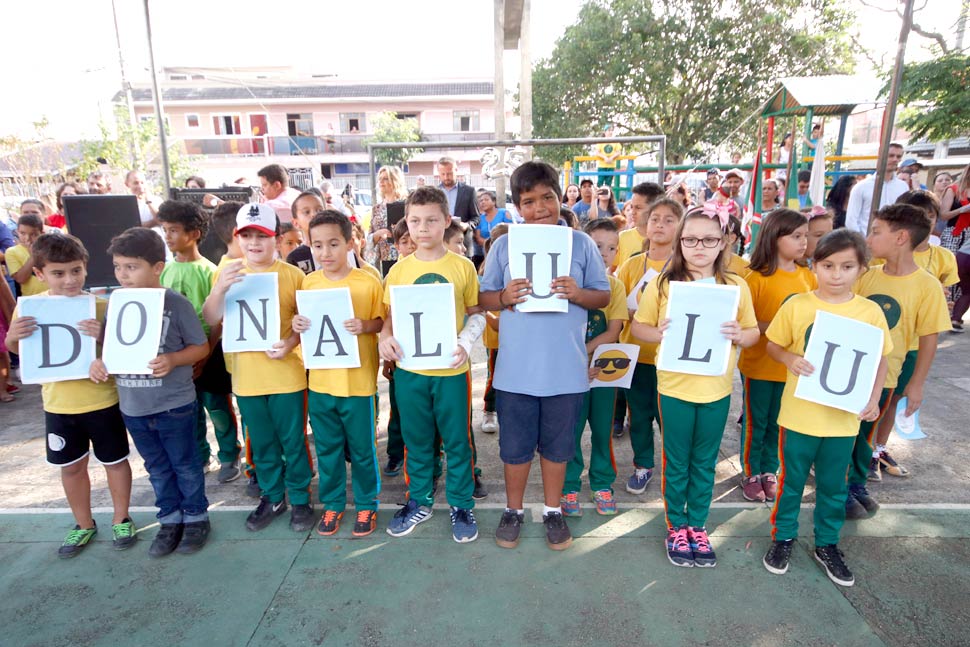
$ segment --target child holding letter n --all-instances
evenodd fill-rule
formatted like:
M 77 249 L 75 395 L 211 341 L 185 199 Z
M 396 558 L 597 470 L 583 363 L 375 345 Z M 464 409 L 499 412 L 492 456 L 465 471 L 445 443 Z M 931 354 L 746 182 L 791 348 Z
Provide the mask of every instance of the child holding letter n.
M 380 486 L 379 466 L 376 450 L 375 401 L 378 360 L 376 333 L 381 331 L 384 316 L 383 291 L 380 281 L 368 273 L 347 264 L 347 253 L 351 246 L 352 228 L 349 218 L 334 210 L 325 210 L 313 217 L 308 224 L 309 240 L 316 264 L 323 269 L 306 275 L 302 284 L 302 290 L 349 288 L 355 318 L 344 321 L 334 321 L 331 325 L 342 326 L 356 337 L 361 366 L 353 368 L 309 369 L 308 409 L 316 447 L 320 478 L 319 497 L 324 508 L 317 533 L 327 536 L 337 533 L 346 505 L 346 470 L 344 450 L 346 444 L 349 448 L 356 515 L 352 536 L 359 537 L 371 534 L 375 530 Z M 303 333 L 310 329 L 312 320 L 300 313 L 293 318 L 293 331 Z M 323 341 L 332 340 L 334 335 L 324 325 Z M 330 352 L 338 352 L 331 341 Z
M 632 324 L 632 334 L 643 341 L 659 343 L 670 324 L 666 316 L 671 281 L 696 281 L 713 279 L 717 284 L 738 286 L 740 297 L 736 318 L 721 324 L 720 332 L 733 343 L 727 372 L 716 376 L 702 376 L 658 370 L 659 409 L 662 438 L 662 487 L 668 527 L 666 545 L 668 560 L 678 567 L 712 567 L 716 565 L 716 557 L 705 526 L 712 497 L 717 456 L 730 403 L 733 370 L 736 360 L 736 345 L 746 349 L 758 341 L 759 333 L 748 287 L 744 280 L 727 270 L 727 231 L 730 214 L 722 206 L 710 203 L 687 213 L 678 228 L 670 261 L 666 270 L 647 285 Z
M 788 570 L 792 548 L 798 532 L 798 517 L 803 490 L 809 471 L 814 465 L 816 489 L 814 517 L 815 535 L 815 556 L 833 582 L 850 587 L 855 581 L 837 545 L 846 514 L 845 503 L 847 492 L 846 474 L 861 421 L 872 422 L 879 416 L 879 398 L 888 368 L 886 357 L 894 347 L 886 321 L 878 305 L 852 292 L 853 283 L 865 271 L 867 260 L 865 242 L 860 234 L 841 228 L 826 235 L 818 243 L 812 260 L 818 283 L 817 290 L 793 296 L 782 305 L 766 331 L 768 355 L 788 368 L 779 414 L 781 467 L 777 496 L 771 516 L 773 543 L 762 561 L 767 570 L 780 575 Z M 800 375 L 811 375 L 817 369 L 803 358 L 812 325 L 819 310 L 867 323 L 883 330 L 882 356 L 868 405 L 858 414 L 797 398 L 793 395 Z

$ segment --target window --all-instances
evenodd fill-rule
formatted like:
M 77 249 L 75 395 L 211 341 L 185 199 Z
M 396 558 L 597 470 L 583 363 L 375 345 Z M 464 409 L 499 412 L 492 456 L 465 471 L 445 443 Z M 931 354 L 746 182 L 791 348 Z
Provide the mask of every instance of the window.
M 206 76 L 199 74 L 193 74 L 191 77 L 192 80 L 204 80 Z
M 174 81 L 183 81 L 187 80 L 187 76 L 184 74 L 170 74 L 169 76 L 169 80 Z
M 480 130 L 479 121 L 479 110 L 467 110 L 463 111 L 453 111 L 453 130 L 457 132 L 477 132 Z
M 418 113 L 410 113 L 396 112 L 396 118 L 400 120 L 404 120 L 411 119 L 417 121 L 419 117 Z
M 186 126 L 189 128 L 200 128 L 200 119 L 198 114 L 185 114 Z
M 239 115 L 213 115 L 212 117 L 214 134 L 219 135 L 241 135 L 240 119 Z
M 341 133 L 358 133 L 366 131 L 366 126 L 365 113 L 340 113 Z
M 289 113 L 285 116 L 287 117 L 288 136 L 299 136 L 312 137 L 314 134 L 312 117 L 312 113 Z

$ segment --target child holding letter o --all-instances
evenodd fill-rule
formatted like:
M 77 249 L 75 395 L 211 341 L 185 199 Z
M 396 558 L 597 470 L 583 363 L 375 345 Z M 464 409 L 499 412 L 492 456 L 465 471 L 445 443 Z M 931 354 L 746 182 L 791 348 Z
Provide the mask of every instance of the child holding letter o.
M 816 499 L 814 514 L 815 556 L 833 582 L 850 587 L 855 581 L 837 545 L 846 513 L 847 482 L 846 477 L 861 421 L 873 421 L 878 418 L 880 393 L 888 370 L 887 358 L 893 347 L 885 316 L 877 303 L 853 293 L 852 286 L 867 268 L 866 241 L 857 233 L 842 228 L 823 237 L 816 246 L 813 265 L 818 284 L 817 290 L 793 296 L 781 306 L 766 332 L 768 356 L 786 366 L 788 372 L 777 421 L 780 427 L 781 470 L 776 501 L 771 516 L 773 543 L 762 561 L 767 570 L 778 575 L 787 573 L 793 544 L 798 534 L 798 517 L 803 490 L 811 466 L 815 469 Z M 882 356 L 868 404 L 859 415 L 794 397 L 798 376 L 812 374 L 816 368 L 802 357 L 818 310 L 854 319 L 880 328 L 883 332 Z
M 662 486 L 668 530 L 666 540 L 667 558 L 678 567 L 712 567 L 716 565 L 716 557 L 705 527 L 712 497 L 717 456 L 729 407 L 736 350 L 732 347 L 728 370 L 717 376 L 701 376 L 658 370 L 659 416 L 662 435 Z M 666 314 L 671 282 L 713 279 L 717 284 L 737 286 L 741 291 L 736 319 L 722 323 L 721 333 L 736 345 L 746 349 L 758 341 L 759 333 L 749 290 L 744 280 L 726 270 L 728 211 L 723 206 L 709 203 L 687 213 L 677 230 L 672 256 L 665 271 L 649 283 L 641 299 L 632 324 L 632 335 L 646 342 L 659 343 L 670 324 Z

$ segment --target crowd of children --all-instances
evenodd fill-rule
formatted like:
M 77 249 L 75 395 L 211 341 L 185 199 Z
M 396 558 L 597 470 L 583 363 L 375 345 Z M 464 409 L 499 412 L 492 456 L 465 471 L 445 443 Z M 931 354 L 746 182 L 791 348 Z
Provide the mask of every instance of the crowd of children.
M 363 231 L 311 191 L 292 201 L 293 226 L 286 231 L 270 205 L 222 203 L 209 220 L 192 202 L 164 202 L 157 210 L 165 241 L 149 229 L 133 228 L 114 238 L 109 248 L 119 286 L 130 288 L 165 288 L 163 337 L 149 375 L 109 375 L 100 358 L 90 368 L 90 378 L 43 385 L 48 462 L 58 466 L 76 524 L 59 551 L 64 558 L 78 554 L 94 536 L 87 465 L 90 449 L 106 470 L 114 507 L 113 539 L 116 549 L 131 547 L 137 534 L 127 510 L 131 486 L 127 433 L 143 458 L 156 496 L 160 528 L 148 552 L 154 556 L 202 549 L 210 532 L 204 473 L 217 468 L 220 483 L 248 475 L 247 491 L 261 500 L 245 521 L 248 530 L 260 531 L 289 509 L 292 530 L 337 534 L 347 506 L 347 462 L 354 505 L 353 537 L 376 531 L 381 478 L 405 472 L 407 500 L 385 527 L 391 537 L 406 536 L 431 517 L 442 472 L 455 542 L 468 543 L 479 537 L 474 501 L 485 497 L 472 426 L 470 353 L 482 336 L 488 367 L 481 432 L 498 434 L 507 503 L 494 536 L 499 547 L 516 547 L 524 519 L 524 492 L 535 453 L 539 454 L 546 542 L 554 550 L 569 548 L 572 536 L 565 518 L 583 514 L 579 496 L 584 469 L 597 513 L 615 515 L 613 434 L 628 414 L 633 466 L 624 488 L 635 495 L 646 491 L 656 468 L 655 421 L 660 433 L 660 476 L 667 528 L 665 550 L 676 566 L 712 567 L 718 563 L 707 526 L 717 459 L 731 401 L 735 363 L 742 377 L 741 494 L 748 501 L 771 502 L 772 543 L 762 562 L 771 573 L 787 572 L 803 490 L 811 469 L 816 482 L 815 555 L 833 582 L 848 586 L 854 579 L 837 544 L 844 519 L 869 517 L 879 507 L 866 482 L 909 474 L 886 450 L 897 403 L 905 396 L 907 415 L 919 409 L 939 334 L 951 328 L 944 290 L 958 279 L 954 254 L 928 242 L 940 204 L 926 191 L 911 191 L 875 215 L 869 238 L 832 227 L 832 213 L 817 207 L 796 211 L 778 207 L 766 215 L 748 262 L 739 253 L 740 222 L 714 201 L 687 211 L 653 182 L 634 186 L 627 207 L 631 227 L 621 232 L 612 218 L 596 218 L 572 233 L 569 271 L 543 287 L 511 272 L 508 229 L 485 198 L 491 220 L 477 234 L 487 256 L 478 273 L 465 255 L 462 230 L 450 218 L 447 197 L 436 187 L 419 187 L 407 197 L 405 216 L 391 232 L 399 257 L 384 277 L 362 259 Z M 871 397 L 862 412 L 850 413 L 794 397 L 796 379 L 817 369 L 802 357 L 818 310 L 851 318 L 883 329 L 883 357 Z M 670 327 L 667 312 L 672 282 L 702 281 L 735 287 L 740 295 L 736 315 L 719 328 L 732 347 L 727 371 L 703 377 L 657 369 L 657 347 Z M 391 287 L 440 282 L 453 286 L 457 345 L 448 369 L 418 370 L 396 365 L 404 358 L 392 324 Z M 44 223 L 25 214 L 17 225 L 21 250 L 7 251 L 7 264 L 24 295 L 76 296 L 83 293 L 88 251 L 69 234 L 42 234 Z M 274 274 L 279 289 L 280 341 L 268 352 L 223 353 L 220 342 L 227 292 L 247 274 Z M 298 344 L 313 322 L 297 310 L 297 291 L 348 288 L 355 316 L 340 323 L 358 344 L 360 366 L 347 369 L 305 369 Z M 527 161 L 511 175 L 512 201 L 526 224 L 562 225 L 559 174 L 547 164 Z M 619 341 L 639 346 L 630 389 L 589 388 L 590 380 L 616 358 L 590 364 L 598 346 Z M 377 380 L 382 359 L 391 404 L 384 470 L 377 453 Z M 1 292 L 10 350 L 37 330 L 36 320 L 20 315 Z M 568 302 L 565 312 L 524 312 L 515 307 L 540 288 Z M 210 226 L 230 250 L 216 267 L 200 255 L 197 245 Z M 102 340 L 106 300 L 97 298 L 97 317 L 77 324 L 82 333 Z M 215 459 L 206 438 L 206 412 L 216 433 Z M 319 510 L 310 502 L 310 483 L 317 473 Z M 581 438 L 589 425 L 591 452 L 583 457 Z

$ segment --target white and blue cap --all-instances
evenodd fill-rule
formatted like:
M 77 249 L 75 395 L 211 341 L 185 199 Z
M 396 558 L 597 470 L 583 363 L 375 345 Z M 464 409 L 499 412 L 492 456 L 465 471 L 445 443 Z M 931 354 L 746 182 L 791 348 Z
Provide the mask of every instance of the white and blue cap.
M 278 224 L 277 212 L 267 204 L 250 203 L 241 207 L 237 213 L 234 235 L 245 229 L 255 229 L 269 236 L 273 237 L 277 236 Z

